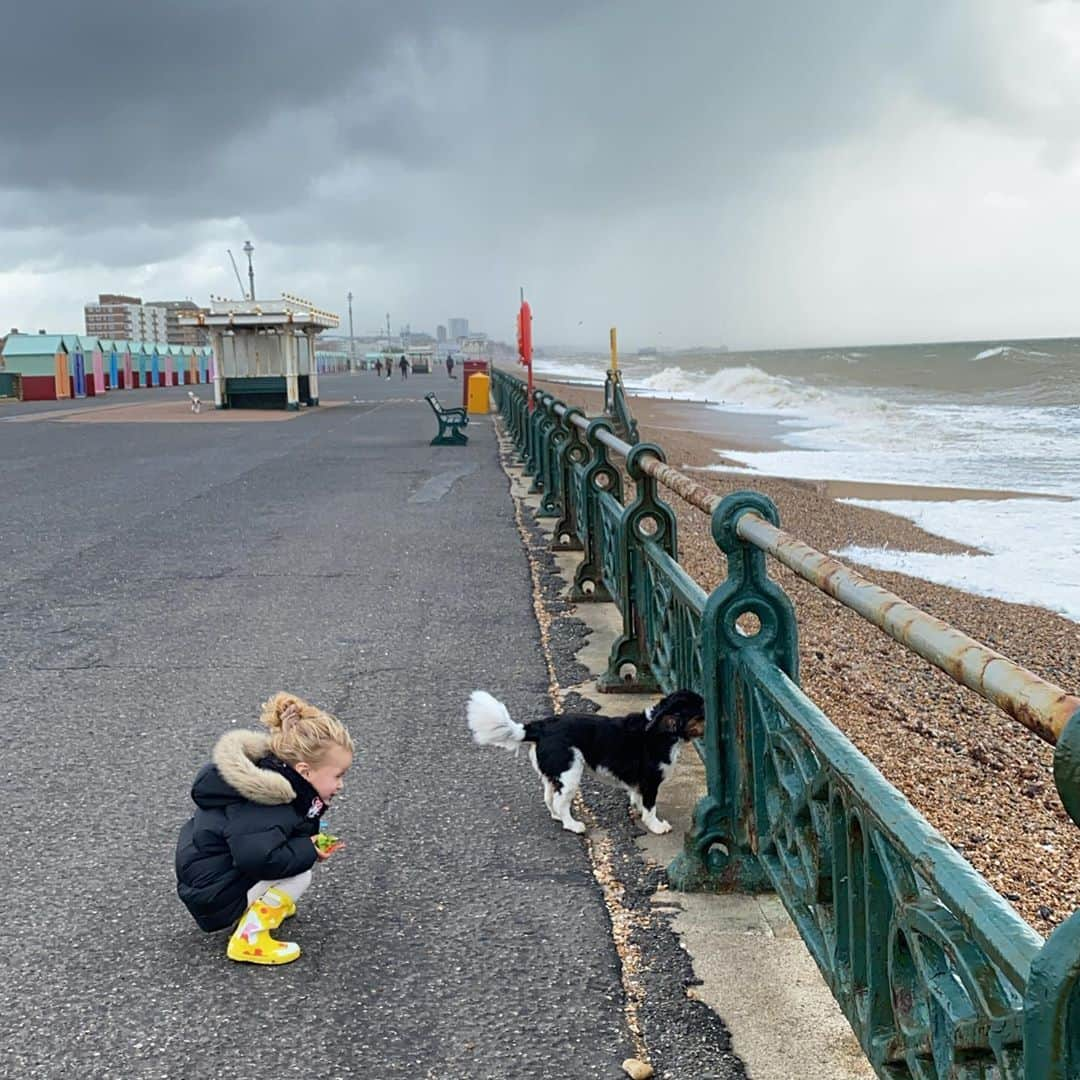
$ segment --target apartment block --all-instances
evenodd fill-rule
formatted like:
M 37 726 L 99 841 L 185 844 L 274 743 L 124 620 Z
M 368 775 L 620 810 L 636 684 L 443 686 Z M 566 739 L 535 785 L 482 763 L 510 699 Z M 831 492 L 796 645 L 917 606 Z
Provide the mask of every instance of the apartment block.
M 99 294 L 98 301 L 84 306 L 86 332 L 89 336 L 99 338 L 162 342 L 167 340 L 167 313 L 165 308 L 143 304 L 140 297 L 117 294 Z
M 206 327 L 181 325 L 179 321 L 181 315 L 196 314 L 201 311 L 205 314 L 209 314 L 209 310 L 188 299 L 182 300 L 161 300 L 148 302 L 148 306 L 163 308 L 166 313 L 166 336 L 164 340 L 171 344 L 190 346 L 204 346 L 209 344 L 209 331 Z

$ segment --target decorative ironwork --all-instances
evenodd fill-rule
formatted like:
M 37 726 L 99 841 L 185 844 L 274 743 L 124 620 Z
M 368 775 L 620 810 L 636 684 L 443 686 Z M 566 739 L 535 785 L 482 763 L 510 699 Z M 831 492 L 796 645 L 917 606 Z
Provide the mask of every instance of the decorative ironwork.
M 624 620 L 599 686 L 661 691 L 693 687 L 706 699 L 706 731 L 701 747 L 708 788 L 695 810 L 693 829 L 667 875 L 677 889 L 773 890 L 779 895 L 879 1076 L 891 1080 L 1078 1080 L 1080 1076 L 1080 912 L 1074 913 L 1044 942 L 844 736 L 799 688 L 796 617 L 788 596 L 767 576 L 766 551 L 846 602 L 842 589 L 868 594 L 870 586 L 779 530 L 777 510 L 766 497 L 749 491 L 731 495 L 716 505 L 691 482 L 665 465 L 660 447 L 617 440 L 610 419 L 592 420 L 548 396 L 543 406 L 553 423 L 522 422 L 527 403 L 515 379 L 496 371 L 496 402 L 518 447 L 551 457 L 543 478 L 561 503 L 554 547 L 575 536 L 584 550 L 572 595 L 579 599 L 612 599 Z M 975 688 L 1055 743 L 1054 775 L 1058 792 L 1073 821 L 1080 824 L 1080 702 L 994 654 L 1000 674 Z M 727 561 L 726 580 L 708 596 L 679 566 L 674 513 L 657 495 L 657 479 L 712 512 L 712 535 Z M 939 639 L 970 652 L 986 648 L 926 619 L 922 655 L 972 686 L 971 675 L 948 651 L 933 652 Z M 637 492 L 624 508 L 620 477 L 609 452 L 623 454 Z

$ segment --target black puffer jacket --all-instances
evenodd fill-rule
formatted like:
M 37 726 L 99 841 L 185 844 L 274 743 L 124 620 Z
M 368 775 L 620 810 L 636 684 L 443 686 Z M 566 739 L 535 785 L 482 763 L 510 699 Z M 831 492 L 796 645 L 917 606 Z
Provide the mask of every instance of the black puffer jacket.
M 239 919 L 247 907 L 247 891 L 257 881 L 287 878 L 308 870 L 317 861 L 316 849 L 310 838 L 319 831 L 318 803 L 305 808 L 295 788 L 281 772 L 260 767 L 258 763 L 269 754 L 269 736 L 254 731 L 238 730 L 224 734 L 215 747 L 212 762 L 201 768 L 190 791 L 198 809 L 181 829 L 176 851 L 177 892 L 203 931 L 223 929 Z

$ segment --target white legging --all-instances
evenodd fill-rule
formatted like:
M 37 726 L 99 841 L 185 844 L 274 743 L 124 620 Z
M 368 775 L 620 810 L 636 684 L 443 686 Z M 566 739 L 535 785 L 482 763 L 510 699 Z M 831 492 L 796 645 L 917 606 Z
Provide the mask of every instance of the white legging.
M 295 903 L 311 884 L 312 878 L 312 870 L 310 869 L 298 875 L 284 879 L 259 881 L 248 890 L 247 897 L 248 904 L 251 905 L 269 889 L 274 888 L 288 895 Z

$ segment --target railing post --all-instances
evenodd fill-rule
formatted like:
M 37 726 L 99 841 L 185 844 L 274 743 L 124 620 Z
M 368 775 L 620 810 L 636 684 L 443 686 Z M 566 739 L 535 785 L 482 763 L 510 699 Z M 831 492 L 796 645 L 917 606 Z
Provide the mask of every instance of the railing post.
M 558 517 L 560 513 L 555 466 L 557 448 L 555 437 L 558 427 L 557 418 L 554 411 L 555 397 L 548 393 L 542 393 L 537 397 L 538 429 L 540 434 L 539 443 L 540 450 L 538 479 L 541 498 L 536 517 L 545 518 Z
M 768 578 L 764 552 L 737 537 L 737 519 L 751 510 L 779 527 L 779 514 L 770 499 L 751 491 L 729 494 L 712 513 L 713 537 L 727 557 L 728 577 L 710 596 L 702 618 L 700 643 L 706 713 L 705 758 L 708 791 L 695 808 L 694 827 L 686 839 L 684 852 L 668 867 L 672 885 L 679 890 L 768 891 L 772 886 L 757 856 L 757 801 L 765 798 L 764 785 L 755 782 L 762 772 L 762 739 L 755 734 L 762 721 L 753 695 L 747 690 L 739 672 L 742 654 L 749 650 L 764 651 L 774 666 L 798 683 L 797 630 L 793 607 L 785 592 Z M 746 626 L 738 621 L 746 616 L 757 625 Z
M 563 474 L 562 455 L 569 436 L 556 411 L 556 406 L 563 404 L 553 397 L 548 398 L 548 410 L 550 421 L 548 440 L 549 451 L 547 461 L 547 470 L 539 512 L 541 516 L 561 518 L 564 514 L 563 505 L 566 499 L 566 493 L 562 483 Z
M 534 407 L 528 415 L 528 453 L 525 470 L 526 475 L 531 476 L 533 481 L 528 490 L 531 495 L 542 490 L 542 470 L 541 466 L 544 449 L 544 444 L 542 428 L 543 412 L 541 405 L 541 400 L 543 392 L 537 389 L 533 391 L 532 399 Z
M 622 497 L 622 477 L 620 471 L 609 462 L 607 447 L 596 437 L 599 430 L 612 431 L 612 425 L 606 418 L 596 418 L 590 422 L 586 432 L 586 441 L 592 451 L 592 457 L 585 470 L 582 486 L 582 495 L 577 511 L 584 524 L 584 557 L 576 572 L 569 598 L 575 602 L 592 601 L 611 601 L 611 596 L 603 581 L 603 571 L 598 532 L 601 525 L 599 521 L 599 509 L 596 504 L 598 491 L 605 490 L 621 503 Z
M 560 431 L 564 434 L 559 455 L 559 480 L 562 516 L 555 524 L 552 539 L 552 550 L 573 551 L 583 550 L 583 544 L 578 534 L 578 521 L 580 510 L 578 503 L 579 492 L 576 482 L 576 467 L 587 461 L 590 456 L 589 448 L 573 419 L 576 415 L 584 418 L 584 413 L 579 408 L 569 408 L 564 412 L 560 421 Z
M 515 457 L 520 461 L 522 445 L 522 434 L 520 420 L 520 388 L 518 380 L 505 376 L 507 383 L 506 402 L 504 415 L 509 429 Z
M 646 540 L 656 543 L 673 559 L 677 559 L 677 528 L 676 517 L 671 507 L 658 498 L 655 478 L 641 470 L 641 456 L 648 452 L 663 462 L 667 460 L 661 448 L 655 444 L 639 443 L 630 450 L 626 460 L 626 469 L 636 485 L 636 498 L 623 512 L 620 528 L 620 571 L 623 580 L 618 592 L 622 598 L 623 632 L 613 644 L 606 672 L 597 679 L 597 688 L 604 692 L 659 692 L 660 688 L 649 664 L 645 622 L 637 597 L 639 584 L 643 576 L 641 547 Z M 632 680 L 623 680 L 622 673 L 630 665 L 636 671 Z
M 1080 1075 L 1080 911 L 1076 911 L 1054 930 L 1033 962 L 1025 993 L 1024 1022 L 1024 1080 L 1072 1080 Z M 1068 720 L 1055 748 L 1054 777 L 1059 796 L 1074 823 L 1080 824 L 1080 711 Z

